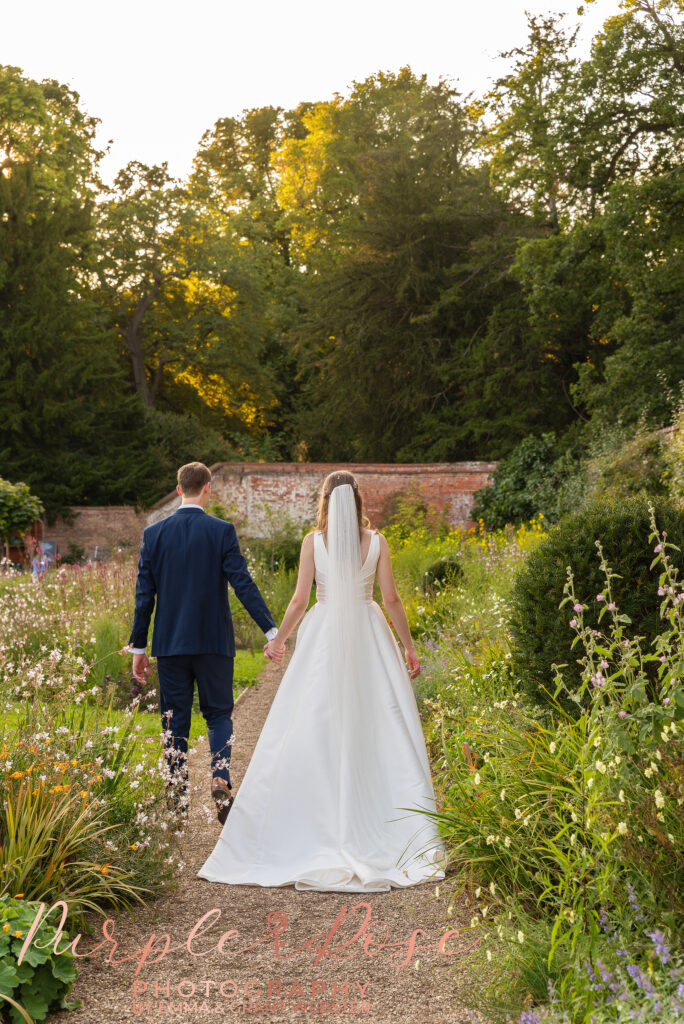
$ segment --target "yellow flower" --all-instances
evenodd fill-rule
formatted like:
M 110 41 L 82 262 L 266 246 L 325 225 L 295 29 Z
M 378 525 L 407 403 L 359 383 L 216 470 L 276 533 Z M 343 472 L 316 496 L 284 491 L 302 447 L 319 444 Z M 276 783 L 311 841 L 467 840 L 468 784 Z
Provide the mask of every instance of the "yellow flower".
M 135 843 L 129 845 L 129 848 L 133 850 L 136 850 L 138 845 L 137 842 L 133 842 Z
M 16 938 L 17 937 L 22 937 L 23 933 L 21 930 L 16 930 L 14 934 Z
M 18 771 L 14 771 L 10 776 L 10 778 L 15 779 L 19 779 L 23 777 L 24 773 L 25 772 Z
M 103 865 L 101 869 L 101 873 L 105 874 L 105 875 L 109 873 L 109 864 L 112 862 L 109 862 L 104 865 Z
M 10 930 L 10 926 L 9 923 L 7 923 L 3 925 L 3 931 L 7 932 Z

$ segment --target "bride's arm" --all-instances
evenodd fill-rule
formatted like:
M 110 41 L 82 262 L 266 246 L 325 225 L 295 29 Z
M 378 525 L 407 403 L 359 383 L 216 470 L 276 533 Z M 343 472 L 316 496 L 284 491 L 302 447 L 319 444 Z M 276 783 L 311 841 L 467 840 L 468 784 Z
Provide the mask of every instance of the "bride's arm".
M 264 648 L 265 655 L 279 661 L 283 659 L 285 642 L 294 628 L 305 613 L 309 601 L 314 575 L 314 555 L 313 550 L 314 534 L 310 533 L 305 536 L 302 543 L 297 583 L 296 588 L 286 610 L 277 633 Z
M 415 678 L 420 670 L 420 664 L 410 631 L 405 610 L 397 589 L 393 574 L 391 562 L 391 556 L 388 543 L 383 534 L 379 532 L 380 550 L 376 571 L 377 578 L 382 594 L 383 603 L 390 619 L 404 646 L 410 671 L 411 678 Z

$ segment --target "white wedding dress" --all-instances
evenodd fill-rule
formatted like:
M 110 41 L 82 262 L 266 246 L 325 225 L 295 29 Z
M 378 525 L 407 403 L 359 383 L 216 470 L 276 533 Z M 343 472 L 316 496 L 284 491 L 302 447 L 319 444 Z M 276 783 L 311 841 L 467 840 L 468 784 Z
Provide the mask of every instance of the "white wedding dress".
M 326 680 L 328 651 L 328 610 L 326 598 L 327 548 L 320 531 L 314 535 L 314 560 L 317 600 L 301 620 L 294 649 L 233 804 L 216 845 L 197 875 L 207 881 L 275 887 L 293 884 L 299 890 L 372 892 L 443 879 L 448 858 L 434 820 L 420 811 L 437 810 L 427 753 L 413 688 L 401 653 L 383 612 L 373 598 L 373 587 L 380 546 L 378 534 L 374 532 L 361 573 L 362 599 L 355 656 L 362 671 L 344 687 L 344 727 L 340 725 Z

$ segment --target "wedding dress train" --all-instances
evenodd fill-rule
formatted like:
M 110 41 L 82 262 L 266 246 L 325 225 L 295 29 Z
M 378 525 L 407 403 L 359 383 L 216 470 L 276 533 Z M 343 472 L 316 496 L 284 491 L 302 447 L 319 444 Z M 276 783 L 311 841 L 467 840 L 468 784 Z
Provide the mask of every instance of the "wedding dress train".
M 217 844 L 197 875 L 207 881 L 277 887 L 292 884 L 299 890 L 352 891 L 385 891 L 445 877 L 446 853 L 434 820 L 420 811 L 434 811 L 436 806 L 427 753 L 413 688 L 401 653 L 383 612 L 373 598 L 373 586 L 380 547 L 378 534 L 374 532 L 361 573 L 362 597 L 355 656 L 363 671 L 350 682 L 344 696 L 344 726 L 340 722 L 326 683 L 329 623 L 326 590 L 328 554 L 322 532 L 314 535 L 314 559 L 317 599 L 300 623 L 295 646 Z

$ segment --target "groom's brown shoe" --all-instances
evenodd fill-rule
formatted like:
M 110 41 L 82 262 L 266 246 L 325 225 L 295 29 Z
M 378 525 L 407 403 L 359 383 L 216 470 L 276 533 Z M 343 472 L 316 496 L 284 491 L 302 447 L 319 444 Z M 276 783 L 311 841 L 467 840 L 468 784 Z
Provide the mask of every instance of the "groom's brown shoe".
M 228 785 L 222 777 L 215 777 L 212 782 L 211 794 L 215 801 L 217 808 L 217 816 L 221 825 L 225 824 L 229 812 L 234 800 L 234 798 Z

